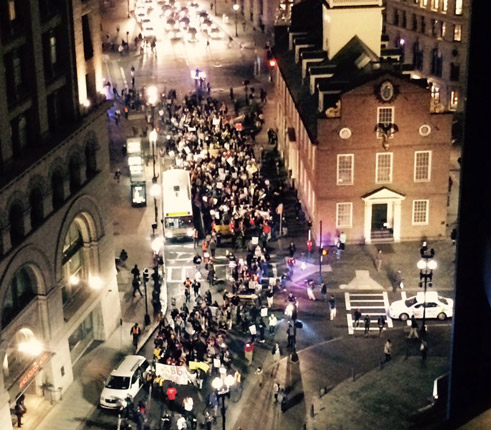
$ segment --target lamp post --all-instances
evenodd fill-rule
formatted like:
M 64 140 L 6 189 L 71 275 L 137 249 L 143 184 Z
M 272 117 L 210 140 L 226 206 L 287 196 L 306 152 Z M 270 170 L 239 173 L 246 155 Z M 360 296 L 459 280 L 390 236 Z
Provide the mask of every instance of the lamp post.
M 222 424 L 222 430 L 226 430 L 226 416 L 225 397 L 230 397 L 230 391 L 231 387 L 235 384 L 235 379 L 233 375 L 227 375 L 225 378 L 215 377 L 212 382 L 212 386 L 216 391 L 217 396 L 218 400 L 222 400 L 221 406 Z
M 130 0 L 127 0 L 127 18 L 130 18 Z
M 145 292 L 145 308 L 144 323 L 147 327 L 150 323 L 150 316 L 148 312 L 147 288 L 147 284 L 149 280 L 149 272 L 148 268 L 145 268 L 143 272 L 144 294 Z
M 150 189 L 150 194 L 153 196 L 154 200 L 154 217 L 155 225 L 159 224 L 158 223 L 158 213 L 157 198 L 160 194 L 160 187 L 158 183 L 157 184 L 157 179 L 154 175 L 154 177 L 152 180 L 152 185 Z
M 437 262 L 433 259 L 435 252 L 433 248 L 427 254 L 427 248 L 425 242 L 420 251 L 421 256 L 421 260 L 417 262 L 417 266 L 420 271 L 420 279 L 419 286 L 424 288 L 423 318 L 421 332 L 420 332 L 422 340 L 426 335 L 426 298 L 427 286 L 432 287 L 432 280 L 433 272 L 437 267 Z
M 237 13 L 240 7 L 236 2 L 233 6 L 233 8 L 235 15 L 235 36 L 238 37 L 237 24 Z

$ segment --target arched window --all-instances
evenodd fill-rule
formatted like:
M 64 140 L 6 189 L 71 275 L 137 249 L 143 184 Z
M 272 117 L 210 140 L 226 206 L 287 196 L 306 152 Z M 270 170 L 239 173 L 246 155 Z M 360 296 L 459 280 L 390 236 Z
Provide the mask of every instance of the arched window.
M 60 208 L 63 204 L 64 200 L 64 190 L 63 177 L 62 173 L 59 169 L 58 171 L 54 172 L 51 178 L 52 198 L 53 208 L 56 209 Z
M 81 185 L 81 174 L 80 170 L 81 168 L 79 159 L 75 156 L 72 156 L 69 162 L 70 185 L 70 191 L 72 194 L 79 190 Z
M 83 279 L 87 277 L 87 271 L 85 267 L 85 260 L 83 250 L 83 240 L 81 232 L 75 221 L 73 222 L 70 227 L 65 239 L 63 250 L 63 258 L 62 260 L 64 276 L 67 282 L 63 290 L 63 303 L 65 304 L 69 303 L 80 287 L 80 279 Z
M 32 228 L 38 227 L 42 222 L 44 217 L 43 208 L 43 196 L 40 188 L 34 188 L 30 193 L 29 197 L 31 222 Z
M 86 176 L 88 179 L 94 177 L 97 172 L 97 171 L 96 148 L 94 142 L 89 142 L 91 143 L 88 143 L 85 150 L 86 162 Z
M 15 274 L 7 290 L 3 300 L 2 313 L 2 327 L 6 326 L 31 302 L 35 296 L 35 277 L 31 269 L 27 265 L 18 270 Z
M 10 234 L 11 242 L 12 246 L 17 246 L 23 239 L 25 235 L 24 227 L 23 212 L 21 205 L 17 203 L 15 203 L 11 206 L 9 214 L 10 230 Z

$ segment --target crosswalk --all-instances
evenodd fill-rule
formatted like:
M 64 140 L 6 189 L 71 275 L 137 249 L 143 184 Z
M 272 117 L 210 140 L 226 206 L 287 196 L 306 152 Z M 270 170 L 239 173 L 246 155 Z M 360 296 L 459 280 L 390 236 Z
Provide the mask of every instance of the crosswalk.
M 389 302 L 387 293 L 386 291 L 379 293 L 353 293 L 345 292 L 345 300 L 347 315 L 348 334 L 353 335 L 355 331 L 364 331 L 364 326 L 363 321 L 360 321 L 360 327 L 353 327 L 353 318 L 352 311 L 355 309 L 359 309 L 363 319 L 367 314 L 370 318 L 370 331 L 379 331 L 377 320 L 382 314 L 385 318 L 389 328 L 393 327 L 392 319 L 386 314 L 389 307 Z
M 166 266 L 166 279 L 167 283 L 181 283 L 185 281 L 187 277 L 194 279 L 196 272 L 196 266 L 192 265 L 181 265 L 177 266 Z M 228 264 L 216 263 L 214 265 L 217 276 L 217 278 L 221 279 L 225 279 L 227 274 L 227 270 Z M 277 268 L 276 263 L 270 263 L 270 269 L 269 278 L 277 279 Z M 204 279 L 206 279 L 207 271 L 203 268 L 201 268 L 201 273 Z

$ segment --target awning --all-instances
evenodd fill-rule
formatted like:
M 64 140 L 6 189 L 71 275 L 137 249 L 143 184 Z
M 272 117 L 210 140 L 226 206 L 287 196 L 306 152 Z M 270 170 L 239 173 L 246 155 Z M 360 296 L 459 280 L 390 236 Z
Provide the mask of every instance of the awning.
M 13 383 L 8 389 L 9 394 L 11 401 L 17 399 L 21 394 L 25 392 L 30 385 L 34 380 L 36 376 L 49 361 L 55 353 L 54 352 L 44 351 L 39 355 L 30 363 L 26 369 Z

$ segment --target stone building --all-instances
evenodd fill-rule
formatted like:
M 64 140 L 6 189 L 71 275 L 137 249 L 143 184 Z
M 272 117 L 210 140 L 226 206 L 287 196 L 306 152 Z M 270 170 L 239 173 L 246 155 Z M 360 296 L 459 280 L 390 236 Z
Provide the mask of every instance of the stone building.
M 276 121 L 278 129 L 279 149 L 304 208 L 313 224 L 313 234 L 318 242 L 322 220 L 322 244 L 332 244 L 342 231 L 346 234 L 348 242 L 359 243 L 429 239 L 437 239 L 445 236 L 451 139 L 452 113 L 434 111 L 427 80 L 409 79 L 410 71 L 401 65 L 400 51 L 382 47 L 382 4 L 377 0 L 362 0 L 358 1 L 334 0 L 327 1 L 307 0 L 292 7 L 292 21 L 288 27 L 276 27 L 275 54 L 278 66 L 272 72 L 279 98 Z
M 2 429 L 11 428 L 10 411 L 19 395 L 54 398 L 62 394 L 73 381 L 72 367 L 93 340 L 105 340 L 118 326 L 120 315 L 119 296 L 114 265 L 113 235 L 106 195 L 109 161 L 106 109 L 102 76 L 99 4 L 97 0 L 7 0 L 0 3 L 0 361 L 0 419 Z
M 443 110 L 462 111 L 464 107 L 467 70 L 467 58 L 469 34 L 469 19 L 470 5 L 468 0 L 386 0 L 385 26 L 390 46 L 403 48 L 404 54 L 404 61 L 414 66 L 413 76 L 427 78 L 431 88 L 432 100 L 438 109 Z

